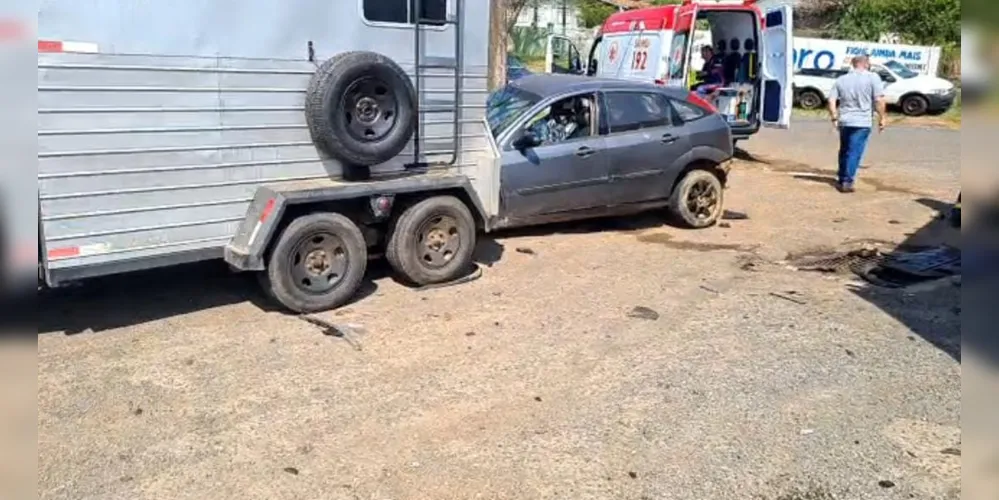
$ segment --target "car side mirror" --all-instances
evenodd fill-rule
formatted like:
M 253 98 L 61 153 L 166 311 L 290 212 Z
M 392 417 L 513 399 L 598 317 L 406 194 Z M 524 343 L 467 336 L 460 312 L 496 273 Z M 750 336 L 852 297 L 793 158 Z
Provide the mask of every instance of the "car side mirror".
M 572 59 L 572 68 L 574 73 L 579 74 L 584 74 L 585 72 L 579 56 L 575 55 Z
M 531 131 L 524 131 L 524 133 L 512 143 L 513 147 L 521 151 L 535 147 L 540 145 L 543 142 Z
M 596 75 L 598 68 L 597 69 L 598 62 L 599 61 L 595 58 L 590 61 L 590 63 L 587 68 L 587 73 L 586 71 L 587 76 L 592 76 Z
M 892 83 L 896 81 L 896 80 L 891 74 L 885 73 L 880 73 L 879 75 L 884 83 Z

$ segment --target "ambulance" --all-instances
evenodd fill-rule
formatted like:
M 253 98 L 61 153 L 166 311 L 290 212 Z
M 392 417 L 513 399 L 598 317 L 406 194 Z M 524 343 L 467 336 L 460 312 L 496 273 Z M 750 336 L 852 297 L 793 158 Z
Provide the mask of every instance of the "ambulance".
M 583 73 L 598 77 L 647 81 L 666 86 L 689 88 L 694 82 L 694 75 L 702 68 L 694 67 L 701 49 L 700 40 L 710 40 L 715 53 L 722 58 L 725 74 L 725 86 L 709 97 L 708 103 L 729 121 L 735 140 L 746 139 L 764 127 L 789 129 L 793 102 L 793 19 L 790 5 L 759 6 L 755 0 L 684 0 L 682 4 L 623 11 L 611 15 L 601 27 L 590 50 L 585 65 L 580 60 L 580 53 L 569 38 L 555 35 L 548 38 L 547 71 L 559 73 Z

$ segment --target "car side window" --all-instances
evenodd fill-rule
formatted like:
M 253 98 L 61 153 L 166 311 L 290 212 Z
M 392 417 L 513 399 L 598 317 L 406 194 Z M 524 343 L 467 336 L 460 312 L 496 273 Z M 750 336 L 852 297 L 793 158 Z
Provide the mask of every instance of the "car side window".
M 611 134 L 633 131 L 648 128 L 658 127 L 671 125 L 671 112 L 669 104 L 666 98 L 659 93 L 639 92 L 610 92 L 605 95 L 607 123 Z
M 583 95 L 562 99 L 546 107 L 528 120 L 525 129 L 532 134 L 541 142 L 540 146 L 551 145 L 589 137 L 593 134 L 594 100 L 592 95 Z
M 676 100 L 671 100 L 670 103 L 675 111 L 678 118 L 684 123 L 696 120 L 706 115 L 706 112 L 701 108 L 691 104 Z

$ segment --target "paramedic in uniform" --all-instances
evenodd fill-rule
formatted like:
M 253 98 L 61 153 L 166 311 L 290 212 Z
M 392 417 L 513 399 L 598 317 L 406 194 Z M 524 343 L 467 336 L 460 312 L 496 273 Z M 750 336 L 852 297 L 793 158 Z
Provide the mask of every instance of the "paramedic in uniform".
M 837 189 L 842 193 L 853 193 L 855 179 L 872 129 L 874 112 L 878 113 L 878 124 L 879 132 L 884 130 L 886 123 L 886 113 L 883 86 L 881 79 L 876 73 L 869 71 L 870 65 L 868 55 L 859 55 L 851 59 L 852 70 L 837 79 L 828 99 L 828 108 L 834 127 L 839 131 L 839 144 Z

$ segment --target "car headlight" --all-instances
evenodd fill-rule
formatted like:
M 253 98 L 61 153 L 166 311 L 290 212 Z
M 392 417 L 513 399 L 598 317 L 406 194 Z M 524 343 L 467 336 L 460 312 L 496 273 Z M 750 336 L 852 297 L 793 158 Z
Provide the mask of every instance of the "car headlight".
M 937 88 L 939 89 L 934 89 L 929 91 L 928 93 L 935 95 L 946 95 L 951 93 L 954 89 L 952 88 Z

